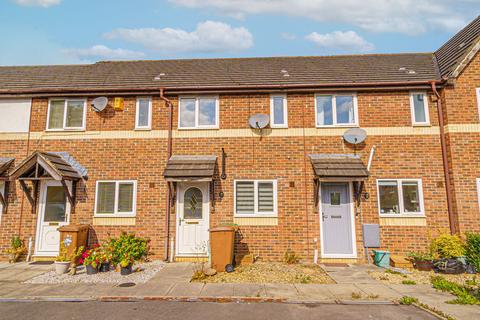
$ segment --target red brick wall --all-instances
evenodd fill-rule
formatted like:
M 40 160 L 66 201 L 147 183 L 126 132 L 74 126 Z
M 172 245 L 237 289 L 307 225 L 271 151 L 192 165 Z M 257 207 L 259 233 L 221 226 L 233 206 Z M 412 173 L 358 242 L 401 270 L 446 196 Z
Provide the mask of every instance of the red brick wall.
M 278 226 L 241 226 L 236 248 L 241 252 L 249 251 L 266 259 L 281 260 L 286 249 L 292 249 L 303 258 L 312 261 L 315 237 L 320 240 L 318 208 L 314 204 L 313 170 L 306 155 L 312 153 L 353 153 L 352 147 L 344 143 L 341 137 L 343 129 L 333 136 L 269 136 L 269 129 L 264 136 L 217 138 L 176 138 L 173 142 L 173 155 L 216 155 L 221 166 L 221 147 L 227 152 L 227 179 L 216 181 L 216 202 L 211 214 L 211 226 L 233 221 L 233 180 L 238 179 L 278 179 Z M 166 184 L 162 176 L 166 161 L 167 139 L 86 139 L 30 140 L 30 150 L 55 151 L 67 151 L 89 170 L 89 180 L 77 192 L 79 201 L 72 222 L 92 223 L 95 197 L 95 182 L 100 179 L 134 179 L 138 181 L 136 226 L 94 226 L 92 240 L 102 240 L 110 234 L 118 234 L 122 229 L 152 238 L 152 249 L 156 257 L 164 257 Z M 422 249 L 427 243 L 429 235 L 439 228 L 448 228 L 439 135 L 369 135 L 365 144 L 358 147 L 357 152 L 366 164 L 372 145 L 377 146 L 370 177 L 364 186 L 371 198 L 362 201 L 361 212 L 355 219 L 358 255 L 363 258 L 361 223 L 379 223 L 377 201 L 376 178 L 422 178 L 428 227 L 382 226 L 382 247 L 398 253 Z M 358 93 L 358 105 L 361 127 L 411 127 L 409 96 L 407 91 L 388 93 Z M 269 95 L 220 95 L 220 129 L 248 129 L 248 116 L 257 113 L 269 113 Z M 3 217 L 0 229 L 0 250 L 5 249 L 12 234 L 19 233 L 25 239 L 34 238 L 37 213 L 33 213 L 16 182 L 9 198 L 9 210 Z M 115 111 L 110 107 L 101 115 L 87 108 L 87 131 L 126 131 L 135 129 L 135 98 L 125 97 L 125 111 Z M 288 94 L 289 128 L 315 128 L 314 98 L 313 94 Z M 48 99 L 33 99 L 32 132 L 43 132 L 45 128 Z M 17 165 L 26 155 L 26 141 L 0 140 L 0 156 L 15 156 Z M 167 130 L 168 110 L 158 97 L 154 97 L 152 129 Z M 430 120 L 436 125 L 436 107 L 430 102 Z M 177 99 L 172 97 L 175 106 L 173 120 L 174 128 L 177 128 Z M 170 232 L 175 233 L 175 210 L 172 210 Z M 219 191 L 224 191 L 225 197 L 219 200 Z

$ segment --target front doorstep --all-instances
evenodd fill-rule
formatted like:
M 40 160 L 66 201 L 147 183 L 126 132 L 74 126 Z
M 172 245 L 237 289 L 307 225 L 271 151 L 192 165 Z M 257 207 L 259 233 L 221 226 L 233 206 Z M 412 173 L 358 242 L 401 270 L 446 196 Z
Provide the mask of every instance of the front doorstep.
M 353 264 L 357 264 L 361 263 L 361 260 L 357 258 L 319 258 L 318 260 L 318 264 L 327 263 L 338 263 Z
M 39 256 L 34 255 L 32 256 L 32 260 L 33 262 L 42 261 L 54 261 L 56 257 L 57 256 Z
M 174 261 L 177 262 L 208 262 L 208 256 L 175 256 Z

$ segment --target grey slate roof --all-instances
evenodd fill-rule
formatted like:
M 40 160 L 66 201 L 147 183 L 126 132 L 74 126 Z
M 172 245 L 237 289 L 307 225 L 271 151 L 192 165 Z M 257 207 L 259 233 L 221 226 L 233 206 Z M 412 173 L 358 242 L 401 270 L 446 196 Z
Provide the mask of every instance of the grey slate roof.
M 322 85 L 357 84 L 382 82 L 393 83 L 424 82 L 438 78 L 431 53 L 414 53 L 410 54 L 381 54 L 307 57 L 282 57 L 260 58 L 169 60 L 145 61 L 101 62 L 89 65 L 0 67 L 0 93 L 20 92 L 93 91 L 124 89 L 148 89 L 155 90 L 161 87 L 170 88 L 174 87 L 187 88 L 209 88 L 221 86 L 240 87 L 244 86 L 295 85 Z M 160 79 L 154 80 L 161 74 Z
M 479 16 L 454 36 L 435 52 L 435 56 L 437 60 L 441 76 L 448 76 L 464 58 L 469 53 L 472 48 L 480 39 L 480 16 Z

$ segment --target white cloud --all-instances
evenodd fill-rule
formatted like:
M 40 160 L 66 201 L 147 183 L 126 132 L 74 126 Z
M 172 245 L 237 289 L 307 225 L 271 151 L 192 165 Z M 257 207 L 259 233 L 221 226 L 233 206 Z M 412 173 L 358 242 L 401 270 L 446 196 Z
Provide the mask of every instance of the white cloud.
M 134 59 L 142 58 L 146 55 L 142 52 L 134 51 L 119 48 L 117 49 L 112 49 L 106 46 L 102 45 L 95 45 L 89 48 L 76 48 L 64 49 L 63 52 L 65 54 L 76 58 L 82 60 L 86 58 L 97 58 L 117 60 Z
M 348 31 L 344 32 L 340 31 L 335 31 L 331 33 L 321 34 L 314 32 L 306 36 L 305 38 L 313 42 L 318 46 L 322 48 L 331 49 L 335 49 L 347 52 L 368 52 L 374 50 L 375 46 L 364 39 L 355 32 L 353 31 Z
M 15 0 L 15 1 L 18 5 L 25 6 L 34 6 L 47 8 L 48 7 L 60 4 L 62 0 Z
M 234 28 L 227 24 L 213 21 L 206 21 L 198 24 L 195 30 L 190 32 L 181 29 L 165 28 L 161 29 L 155 28 L 125 29 L 117 29 L 105 34 L 106 39 L 121 39 L 133 43 L 141 44 L 147 48 L 165 53 L 174 52 L 206 53 L 213 52 L 233 52 L 247 49 L 253 46 L 253 36 L 246 28 L 242 27 Z
M 466 23 L 466 16 L 471 15 L 472 5 L 459 6 L 459 2 L 464 4 L 471 0 L 452 1 L 448 0 L 374 0 L 344 0 L 340 1 L 322 0 L 168 0 L 172 3 L 189 8 L 213 8 L 223 14 L 237 18 L 241 18 L 251 14 L 278 14 L 308 18 L 316 21 L 325 22 L 346 23 L 373 32 L 397 32 L 415 35 L 434 29 L 445 29 L 451 31 L 457 30 Z M 470 12 L 463 7 L 470 7 Z

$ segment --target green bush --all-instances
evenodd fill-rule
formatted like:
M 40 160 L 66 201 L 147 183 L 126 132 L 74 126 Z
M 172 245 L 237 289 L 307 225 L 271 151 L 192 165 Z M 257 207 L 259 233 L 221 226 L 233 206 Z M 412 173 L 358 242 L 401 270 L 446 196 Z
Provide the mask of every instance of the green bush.
M 453 258 L 460 257 L 465 255 L 465 249 L 463 240 L 457 235 L 452 235 L 445 233 L 439 236 L 431 241 L 430 250 L 432 254 L 435 258 Z
M 468 263 L 474 265 L 478 273 L 479 271 L 480 273 L 480 233 L 466 233 L 466 238 L 465 253 L 467 260 Z
M 127 258 L 136 261 L 146 258 L 149 252 L 149 240 L 141 237 L 137 237 L 133 234 L 127 234 L 126 232 L 122 232 L 122 234 L 117 238 L 110 238 L 110 245 L 113 249 L 112 257 L 112 261 L 115 265 L 119 263 Z

